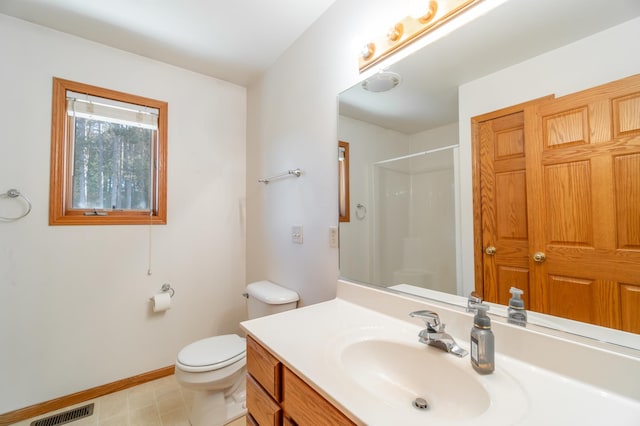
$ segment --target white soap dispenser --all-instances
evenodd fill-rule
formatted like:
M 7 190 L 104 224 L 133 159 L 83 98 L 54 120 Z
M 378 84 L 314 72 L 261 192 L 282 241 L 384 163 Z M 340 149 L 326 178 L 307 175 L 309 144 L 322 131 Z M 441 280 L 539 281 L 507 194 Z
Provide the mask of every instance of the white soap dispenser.
M 471 354 L 471 364 L 476 371 L 481 374 L 489 374 L 493 372 L 495 367 L 494 336 L 491 330 L 491 321 L 487 314 L 489 306 L 482 303 L 475 305 L 476 312 L 470 338 Z
M 508 322 L 514 324 L 522 326 L 526 326 L 527 320 L 527 313 L 525 309 L 524 300 L 522 300 L 521 296 L 524 292 L 522 290 L 515 287 L 510 288 L 511 297 L 509 301 L 508 314 Z

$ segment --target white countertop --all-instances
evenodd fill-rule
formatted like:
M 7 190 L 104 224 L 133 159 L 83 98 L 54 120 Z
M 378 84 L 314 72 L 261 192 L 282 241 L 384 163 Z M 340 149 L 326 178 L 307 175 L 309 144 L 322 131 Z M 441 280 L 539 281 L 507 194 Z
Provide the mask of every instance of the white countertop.
M 412 310 L 429 309 L 436 311 L 461 347 L 468 348 L 468 332 L 472 324 L 470 315 L 427 302 L 388 293 L 381 294 L 370 288 L 342 283 L 344 289 L 335 300 L 241 323 L 242 327 L 321 394 L 357 423 L 372 425 L 445 423 L 444 419 L 437 416 L 438 411 L 399 410 L 391 401 L 391 396 L 370 393 L 345 372 L 340 359 L 343 347 L 351 342 L 373 338 L 403 341 L 422 346 L 425 351 L 435 351 L 442 361 L 458 366 L 464 373 L 472 375 L 490 395 L 491 403 L 485 412 L 474 418 L 450 418 L 445 424 L 511 425 L 569 424 L 577 422 L 583 425 L 640 425 L 640 360 L 624 355 L 621 362 L 616 353 L 595 354 L 595 360 L 615 363 L 617 367 L 599 364 L 587 368 L 613 371 L 614 376 L 623 367 L 631 370 L 623 377 L 607 379 L 602 386 L 593 386 L 601 378 L 597 375 L 584 381 L 570 370 L 566 375 L 545 367 L 552 361 L 547 360 L 537 365 L 500 353 L 496 353 L 496 370 L 492 375 L 480 376 L 471 368 L 469 356 L 459 358 L 435 348 L 417 343 L 417 334 L 423 328 L 420 321 L 407 317 Z M 511 334 L 531 332 L 498 324 L 494 329 L 497 347 L 509 348 L 506 342 L 497 343 L 502 337 L 522 346 L 523 338 L 513 339 Z M 552 340 L 549 344 L 547 357 L 570 358 L 565 340 L 559 347 L 563 353 L 555 354 Z M 435 366 L 424 363 L 412 367 L 423 372 Z M 369 301 L 363 305 L 380 304 L 385 307 L 375 310 L 362 306 L 364 299 Z M 576 354 L 584 357 L 584 345 L 580 344 Z M 541 337 L 532 335 L 538 345 Z M 450 409 L 456 410 L 454 401 Z M 618 380 L 621 391 L 617 392 Z

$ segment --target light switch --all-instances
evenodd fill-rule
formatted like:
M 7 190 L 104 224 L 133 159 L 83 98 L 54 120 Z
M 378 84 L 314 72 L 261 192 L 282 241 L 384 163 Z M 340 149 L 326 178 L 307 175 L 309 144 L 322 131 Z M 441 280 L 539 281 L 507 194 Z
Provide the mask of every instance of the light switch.
M 292 242 L 298 244 L 303 244 L 303 229 L 302 225 L 294 225 L 296 226 L 292 226 L 291 231 Z
M 338 227 L 336 226 L 330 226 L 329 229 L 329 243 L 330 247 L 335 248 L 339 247 L 339 234 Z

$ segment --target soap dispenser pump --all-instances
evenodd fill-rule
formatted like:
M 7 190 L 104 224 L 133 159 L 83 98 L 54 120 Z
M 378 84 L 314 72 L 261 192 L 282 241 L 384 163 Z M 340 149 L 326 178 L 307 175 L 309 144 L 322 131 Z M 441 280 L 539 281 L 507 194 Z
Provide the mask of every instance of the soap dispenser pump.
M 522 326 L 526 326 L 527 320 L 527 313 L 525 309 L 524 301 L 521 297 L 524 291 L 515 287 L 510 288 L 511 297 L 509 301 L 508 314 L 508 322 L 513 324 Z
M 475 306 L 477 311 L 474 317 L 474 324 L 472 329 L 470 338 L 471 342 L 471 364 L 476 371 L 481 374 L 489 374 L 493 372 L 495 367 L 494 336 L 491 330 L 491 321 L 487 313 L 489 306 L 485 304 L 481 303 Z

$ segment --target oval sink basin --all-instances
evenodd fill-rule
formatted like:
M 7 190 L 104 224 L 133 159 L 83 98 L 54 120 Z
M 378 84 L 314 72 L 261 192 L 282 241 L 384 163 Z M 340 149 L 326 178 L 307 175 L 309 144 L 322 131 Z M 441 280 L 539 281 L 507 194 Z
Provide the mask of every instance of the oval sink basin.
M 498 363 L 495 373 L 488 375 L 479 375 L 471 366 L 469 356 L 461 358 L 436 348 L 418 342 L 418 329 L 399 328 L 395 330 L 374 326 L 369 328 L 345 330 L 343 334 L 327 343 L 328 359 L 345 387 L 355 386 L 367 401 L 389 408 L 389 410 L 375 410 L 393 413 L 393 418 L 382 418 L 378 415 L 370 419 L 362 419 L 368 424 L 389 424 L 398 421 L 406 425 L 433 424 L 473 424 L 481 419 L 481 424 L 498 424 L 508 418 L 516 422 L 528 412 L 528 399 L 522 387 Z
M 341 360 L 350 377 L 369 392 L 382 396 L 388 404 L 398 408 L 420 409 L 413 406 L 413 401 L 421 397 L 429 405 L 425 410 L 440 418 L 445 418 L 453 420 L 477 417 L 487 410 L 491 401 L 488 391 L 473 376 L 445 358 L 450 356 L 452 361 L 456 360 L 454 356 L 422 344 L 419 346 L 381 340 L 364 340 L 348 346 L 342 351 Z M 472 369 L 471 373 L 476 374 Z

